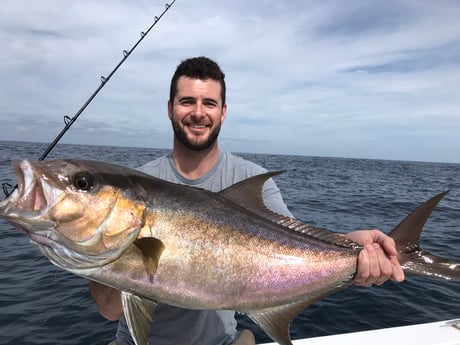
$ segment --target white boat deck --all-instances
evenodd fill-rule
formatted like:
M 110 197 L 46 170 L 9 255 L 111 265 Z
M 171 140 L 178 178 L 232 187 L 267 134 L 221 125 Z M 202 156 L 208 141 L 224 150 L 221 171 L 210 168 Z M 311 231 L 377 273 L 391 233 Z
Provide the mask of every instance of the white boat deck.
M 411 345 L 460 345 L 460 318 L 458 319 L 429 323 L 389 328 L 352 333 L 311 338 L 292 341 L 294 345 L 355 345 L 359 344 L 380 345 L 398 344 Z M 278 345 L 275 343 L 268 343 L 267 345 Z

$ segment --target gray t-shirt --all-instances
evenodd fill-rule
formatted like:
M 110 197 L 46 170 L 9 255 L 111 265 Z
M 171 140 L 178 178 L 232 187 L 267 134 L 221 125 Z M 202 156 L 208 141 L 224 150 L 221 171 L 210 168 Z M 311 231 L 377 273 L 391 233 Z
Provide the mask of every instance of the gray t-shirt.
M 205 345 L 224 345 L 231 344 L 237 336 L 236 323 L 233 311 L 195 310 L 183 309 L 163 304 L 157 304 L 154 315 L 154 321 L 151 325 L 149 340 L 149 345 L 190 345 L 194 344 Z M 225 151 L 220 153 L 218 161 L 210 171 L 199 179 L 191 180 L 184 177 L 178 172 L 170 155 L 159 158 L 150 162 L 139 168 L 139 170 L 162 179 L 175 183 L 188 185 L 217 192 L 249 177 L 266 172 L 266 170 L 254 163 Z M 269 209 L 280 214 L 292 216 L 284 203 L 279 190 L 274 181 L 270 179 L 265 183 L 263 191 L 263 198 L 266 205 Z M 134 345 L 125 320 L 123 316 L 119 323 L 116 336 L 117 345 Z

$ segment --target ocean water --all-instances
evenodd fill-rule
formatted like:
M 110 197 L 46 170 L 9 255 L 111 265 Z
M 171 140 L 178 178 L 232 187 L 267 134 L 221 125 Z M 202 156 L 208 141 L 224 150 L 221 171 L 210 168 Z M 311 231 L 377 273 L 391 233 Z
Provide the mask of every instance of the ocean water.
M 421 241 L 422 248 L 460 263 L 460 164 L 452 164 L 274 155 L 240 154 L 245 158 L 255 161 L 270 170 L 287 170 L 284 174 L 275 178 L 290 209 L 299 219 L 317 226 L 344 233 L 356 229 L 378 228 L 387 232 L 423 201 L 442 191 L 450 191 L 436 208 L 427 223 Z M 0 220 L 0 344 L 44 345 L 106 344 L 113 336 L 117 325 L 100 317 L 87 289 L 87 281 L 53 266 L 29 241 L 26 237 L 5 221 Z M 405 282 L 398 284 L 391 282 L 370 288 L 351 287 L 320 301 L 303 312 L 291 325 L 291 336 L 295 339 L 436 321 L 460 317 L 460 283 L 418 277 L 408 276 Z M 48 159 L 70 157 L 102 160 L 132 167 L 138 166 L 167 152 L 154 149 L 73 145 L 60 144 L 52 151 Z M 13 159 L 37 159 L 46 148 L 46 144 L 12 142 L 0 142 L 0 182 L 15 185 L 16 181 L 10 165 Z M 238 316 L 241 326 L 253 330 L 258 342 L 270 342 L 269 338 L 243 316 Z

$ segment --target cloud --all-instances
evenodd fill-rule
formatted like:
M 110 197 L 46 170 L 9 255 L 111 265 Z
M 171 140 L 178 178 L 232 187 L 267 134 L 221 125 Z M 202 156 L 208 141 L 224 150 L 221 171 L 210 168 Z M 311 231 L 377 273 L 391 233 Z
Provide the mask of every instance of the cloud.
M 453 0 L 440 4 L 410 0 L 393 0 L 384 2 L 360 0 L 345 5 L 338 0 L 281 2 L 272 0 L 253 2 L 234 1 L 228 2 L 178 0 L 144 40 L 85 111 L 62 141 L 161 147 L 171 147 L 171 132 L 166 113 L 166 103 L 171 74 L 180 61 L 190 56 L 207 55 L 220 63 L 227 76 L 229 114 L 222 132 L 222 146 L 235 151 L 436 161 L 443 160 L 459 162 L 460 153 L 457 141 L 460 117 L 460 101 L 458 96 L 460 49 L 460 4 Z M 63 115 L 72 116 L 99 85 L 101 75 L 106 76 L 123 57 L 122 51 L 130 48 L 164 8 L 164 2 L 143 0 L 134 3 L 126 0 L 65 2 L 61 0 L 43 0 L 38 3 L 20 0 L 0 8 L 0 43 L 4 51 L 0 57 L 0 71 L 3 80 L 0 86 L 0 120 L 13 130 L 1 138 L 22 140 L 32 138 L 49 142 L 61 127 Z

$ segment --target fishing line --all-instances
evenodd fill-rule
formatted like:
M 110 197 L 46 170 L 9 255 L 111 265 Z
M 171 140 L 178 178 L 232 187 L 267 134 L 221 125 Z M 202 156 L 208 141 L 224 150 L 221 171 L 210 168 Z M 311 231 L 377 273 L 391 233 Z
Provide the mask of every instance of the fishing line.
M 171 2 L 165 4 L 165 8 L 159 16 L 155 16 L 153 24 L 144 32 L 144 31 L 141 32 L 139 40 L 134 44 L 130 50 L 123 50 L 123 57 L 119 63 L 115 67 L 107 76 L 101 76 L 101 83 L 76 113 L 73 117 L 68 116 L 64 116 L 64 122 L 65 126 L 43 153 L 38 160 L 43 161 L 51 151 L 56 145 L 62 137 L 69 129 L 78 118 L 80 115 L 93 100 L 102 88 L 103 88 L 113 75 L 131 54 L 134 50 L 147 35 L 151 30 L 159 21 L 163 16 L 171 7 L 175 2 L 177 0 L 172 0 Z M 2 187 L 4 194 L 8 197 L 18 186 L 17 184 L 14 186 L 8 183 L 2 183 Z M 9 190 L 12 186 L 13 190 Z

